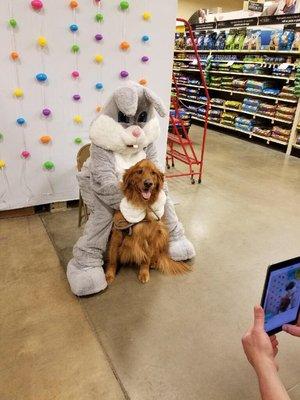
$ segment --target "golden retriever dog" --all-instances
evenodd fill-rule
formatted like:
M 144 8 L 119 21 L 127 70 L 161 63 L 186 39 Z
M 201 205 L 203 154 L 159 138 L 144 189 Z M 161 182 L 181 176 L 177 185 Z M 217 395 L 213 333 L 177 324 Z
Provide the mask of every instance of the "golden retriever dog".
M 139 269 L 138 278 L 142 283 L 148 282 L 150 278 L 149 269 L 154 268 L 164 273 L 175 274 L 179 274 L 191 270 L 185 263 L 173 261 L 168 255 L 169 239 L 169 234 L 168 229 L 163 217 L 160 219 L 154 211 L 152 207 L 157 200 L 160 192 L 163 190 L 164 176 L 150 160 L 142 160 L 126 171 L 123 177 L 122 190 L 126 199 L 132 206 L 145 211 L 145 216 L 142 221 L 135 223 L 128 223 L 120 211 L 117 211 L 114 216 L 114 223 L 108 249 L 108 261 L 106 271 L 106 279 L 109 284 L 112 283 L 115 278 L 118 265 L 131 264 L 137 265 Z

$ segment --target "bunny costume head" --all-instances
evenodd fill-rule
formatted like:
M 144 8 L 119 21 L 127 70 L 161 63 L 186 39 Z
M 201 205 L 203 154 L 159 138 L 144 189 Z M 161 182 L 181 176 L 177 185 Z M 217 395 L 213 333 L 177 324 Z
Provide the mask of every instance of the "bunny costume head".
M 159 121 L 156 112 L 162 117 L 166 116 L 166 112 L 160 99 L 149 89 L 133 82 L 128 82 L 127 84 L 117 89 L 104 107 L 99 117 L 92 123 L 90 131 L 90 140 L 96 145 L 107 150 L 126 155 L 131 155 L 138 152 L 156 140 L 160 133 Z

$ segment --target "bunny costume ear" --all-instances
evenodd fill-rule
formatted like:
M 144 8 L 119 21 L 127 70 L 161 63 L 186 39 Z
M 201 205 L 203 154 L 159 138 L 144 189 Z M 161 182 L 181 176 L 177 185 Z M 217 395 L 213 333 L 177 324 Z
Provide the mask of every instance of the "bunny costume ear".
M 124 114 L 127 116 L 134 116 L 137 110 L 138 104 L 138 93 L 135 87 L 127 85 L 119 88 L 115 91 L 113 97 L 119 110 Z
M 165 117 L 167 114 L 166 110 L 160 98 L 156 95 L 149 89 L 145 87 L 144 88 L 144 92 L 146 99 L 150 102 L 161 117 Z

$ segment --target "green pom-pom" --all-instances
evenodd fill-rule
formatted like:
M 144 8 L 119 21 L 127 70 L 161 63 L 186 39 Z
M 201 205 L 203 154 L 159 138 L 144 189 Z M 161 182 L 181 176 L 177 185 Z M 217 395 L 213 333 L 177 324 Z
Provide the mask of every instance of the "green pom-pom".
M 95 20 L 98 22 L 103 22 L 104 18 L 102 14 L 101 13 L 97 13 L 95 17 Z
M 74 140 L 74 143 L 77 144 L 81 144 L 82 143 L 82 139 L 80 137 L 76 137 Z
M 53 169 L 54 167 L 54 163 L 51 161 L 47 161 L 43 163 L 43 165 L 44 169 L 49 170 Z
M 4 136 L 1 132 L 0 134 L 0 140 L 1 142 L 4 138 Z
M 77 44 L 75 44 L 71 47 L 71 51 L 74 53 L 75 53 L 79 52 L 80 48 Z
M 120 3 L 120 9 L 123 10 L 127 10 L 129 8 L 129 4 L 128 1 L 122 0 Z
M 16 28 L 17 26 L 17 21 L 16 20 L 12 18 L 12 19 L 9 20 L 9 24 L 12 28 Z

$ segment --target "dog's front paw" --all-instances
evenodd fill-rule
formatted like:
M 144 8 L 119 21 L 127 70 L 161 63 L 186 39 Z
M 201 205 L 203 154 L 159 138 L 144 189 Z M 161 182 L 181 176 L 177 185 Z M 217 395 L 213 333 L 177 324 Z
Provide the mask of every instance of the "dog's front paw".
M 140 271 L 138 276 L 138 280 L 139 279 L 142 284 L 143 282 L 143 284 L 148 282 L 150 278 L 150 276 L 149 271 Z
M 111 271 L 107 271 L 105 275 L 107 283 L 110 284 L 114 281 L 115 277 L 115 273 L 114 272 L 110 270 Z

